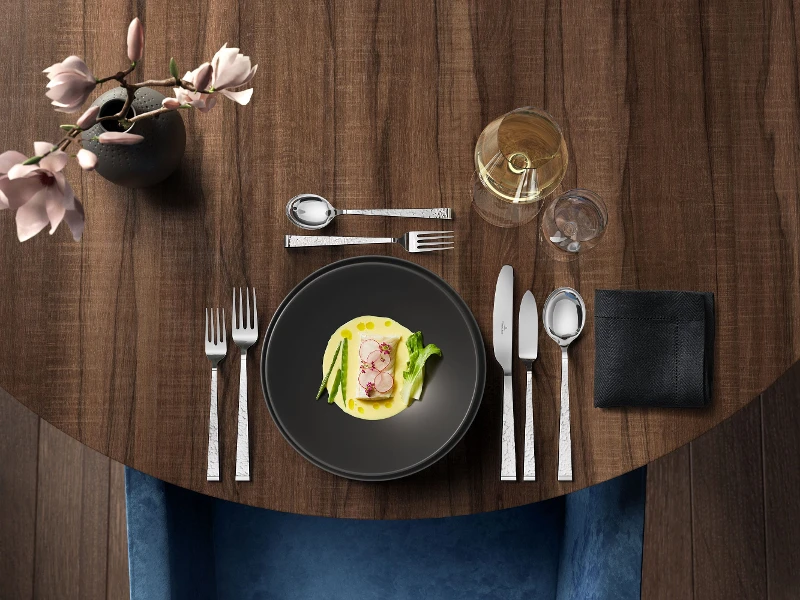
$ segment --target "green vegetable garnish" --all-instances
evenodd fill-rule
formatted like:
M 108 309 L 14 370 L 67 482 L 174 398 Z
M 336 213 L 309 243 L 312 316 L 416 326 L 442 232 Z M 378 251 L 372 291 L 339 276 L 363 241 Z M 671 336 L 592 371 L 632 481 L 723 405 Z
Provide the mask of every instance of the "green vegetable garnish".
M 342 343 L 341 341 L 335 353 L 330 366 L 328 370 L 323 379 L 315 399 L 319 399 L 325 389 L 331 373 L 332 373 L 334 367 L 340 351 L 342 347 Z
M 334 403 L 336 394 L 340 385 L 342 377 L 342 373 L 341 369 L 338 369 L 334 380 L 332 389 L 328 399 L 328 403 L 330 404 Z
M 422 332 L 416 332 L 409 337 L 406 343 L 409 353 L 409 360 L 403 374 L 404 383 L 402 391 L 402 400 L 407 405 L 411 398 L 422 383 L 424 376 L 424 366 L 426 361 L 433 355 L 442 356 L 440 348 L 433 344 L 429 344 L 424 347 Z
M 346 337 L 342 342 L 342 352 L 341 375 L 341 393 L 343 402 L 346 402 L 346 385 L 347 373 L 348 351 L 348 341 Z

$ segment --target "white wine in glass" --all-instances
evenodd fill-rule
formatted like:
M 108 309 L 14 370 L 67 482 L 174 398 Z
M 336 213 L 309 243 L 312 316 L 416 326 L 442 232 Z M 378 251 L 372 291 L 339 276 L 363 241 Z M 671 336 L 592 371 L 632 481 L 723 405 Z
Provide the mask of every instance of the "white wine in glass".
M 560 128 L 550 115 L 543 111 L 530 107 L 524 107 L 510 112 L 496 119 L 485 128 L 478 139 L 475 150 L 476 181 L 473 187 L 473 193 L 476 209 L 488 221 L 501 226 L 516 226 L 531 220 L 537 215 L 542 201 L 558 187 L 565 174 L 568 162 L 568 154 L 564 137 Z

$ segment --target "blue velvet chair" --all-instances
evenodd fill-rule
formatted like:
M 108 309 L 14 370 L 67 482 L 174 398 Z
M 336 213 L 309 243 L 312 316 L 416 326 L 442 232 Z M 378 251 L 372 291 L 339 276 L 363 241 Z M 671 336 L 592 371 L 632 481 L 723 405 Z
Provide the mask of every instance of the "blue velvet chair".
M 642 545 L 644 514 L 644 468 L 564 497 L 517 508 L 463 517 L 406 521 L 365 521 L 302 516 L 260 509 L 210 498 L 163 482 L 131 469 L 126 469 L 126 482 L 131 600 L 189 599 L 318 600 L 607 599 L 622 600 L 640 597 Z

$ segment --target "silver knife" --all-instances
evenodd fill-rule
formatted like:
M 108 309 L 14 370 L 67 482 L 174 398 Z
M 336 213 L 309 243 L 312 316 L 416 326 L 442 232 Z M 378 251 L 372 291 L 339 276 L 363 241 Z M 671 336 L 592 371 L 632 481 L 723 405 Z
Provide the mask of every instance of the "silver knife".
M 532 402 L 532 375 L 533 361 L 538 357 L 538 314 L 536 302 L 532 293 L 529 289 L 524 295 L 520 307 L 518 323 L 519 328 L 518 345 L 519 357 L 523 362 L 526 368 L 525 422 L 523 476 L 523 481 L 535 481 L 536 477 L 534 442 L 533 409 Z
M 503 370 L 504 376 L 502 429 L 501 440 L 501 481 L 516 481 L 516 461 L 514 431 L 512 362 L 513 354 L 513 285 L 514 275 L 512 266 L 506 265 L 501 269 L 497 282 L 494 301 L 493 324 L 493 341 L 496 360 Z

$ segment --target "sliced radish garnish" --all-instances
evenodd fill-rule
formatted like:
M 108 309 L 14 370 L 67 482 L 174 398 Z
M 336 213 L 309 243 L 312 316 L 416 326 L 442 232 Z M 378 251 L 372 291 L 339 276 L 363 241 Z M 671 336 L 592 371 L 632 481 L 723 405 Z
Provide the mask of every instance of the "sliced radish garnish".
M 368 369 L 360 373 L 358 378 L 359 384 L 362 388 L 366 390 L 369 383 L 374 384 L 378 372 L 370 369 Z
M 361 343 L 359 351 L 359 356 L 362 361 L 367 361 L 368 357 L 374 352 L 379 350 L 379 344 L 375 340 L 369 339 L 370 340 L 365 340 Z
M 379 350 L 376 350 L 369 355 L 366 362 L 369 366 L 377 371 L 383 371 L 389 366 L 390 360 L 390 356 L 387 354 Z
M 382 394 L 389 392 L 392 388 L 394 382 L 393 377 L 390 373 L 386 372 L 380 372 L 375 378 L 374 383 L 376 391 Z

